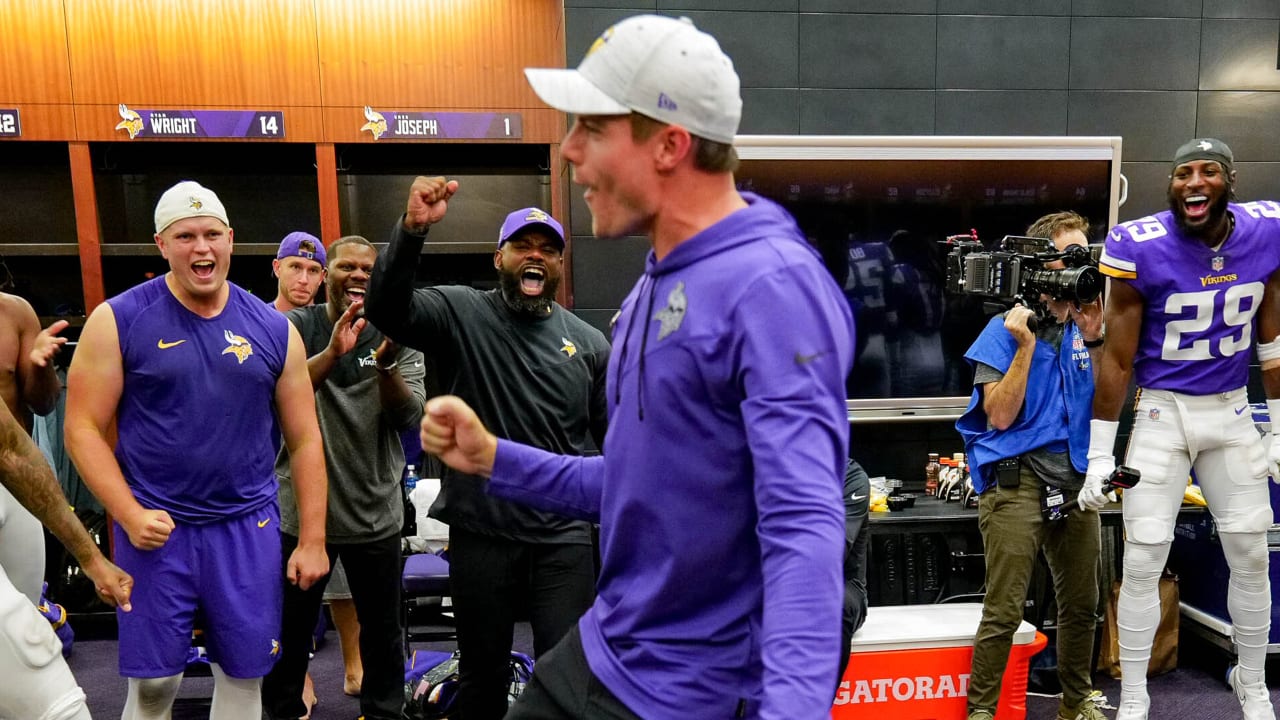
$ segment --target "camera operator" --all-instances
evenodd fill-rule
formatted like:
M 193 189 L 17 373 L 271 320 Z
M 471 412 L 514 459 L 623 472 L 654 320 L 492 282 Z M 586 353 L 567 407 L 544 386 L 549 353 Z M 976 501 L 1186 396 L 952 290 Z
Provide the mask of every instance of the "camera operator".
M 1052 574 L 1058 606 L 1058 674 L 1063 690 L 1058 720 L 1106 720 L 1090 699 L 1092 650 L 1098 593 L 1096 572 L 1100 545 L 1100 521 L 1096 511 L 1076 511 L 1053 523 L 1043 520 L 1042 509 L 1047 495 L 1073 499 L 1084 482 L 1093 390 L 1093 356 L 1101 345 L 1102 311 L 1099 300 L 1079 304 L 1075 298 L 1055 299 L 1041 295 L 1045 312 L 1034 332 L 1027 324 L 1037 313 L 1021 304 L 992 319 L 965 355 L 974 368 L 974 390 L 967 410 L 957 423 L 970 463 L 975 491 L 979 493 L 979 526 L 984 542 L 986 568 L 983 616 L 976 635 L 968 696 L 968 720 L 993 720 L 1013 636 L 1023 617 L 1024 600 L 1039 550 L 1043 548 Z M 1086 243 L 1087 220 L 1071 211 L 1042 216 L 1026 231 L 1030 237 L 1049 238 L 1058 251 Z M 1049 272 L 1063 267 L 1060 260 L 1043 265 Z

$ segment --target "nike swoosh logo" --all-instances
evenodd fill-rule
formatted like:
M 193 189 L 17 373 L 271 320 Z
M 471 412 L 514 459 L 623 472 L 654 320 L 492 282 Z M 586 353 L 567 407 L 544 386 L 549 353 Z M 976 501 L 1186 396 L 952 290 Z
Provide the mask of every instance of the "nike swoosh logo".
M 270 522 L 270 518 L 268 518 L 258 522 L 257 524 L 259 528 L 263 528 Z
M 422 367 L 424 363 L 420 362 L 415 362 L 413 366 L 416 367 Z
M 157 345 L 158 349 L 168 349 L 177 346 L 186 342 L 186 340 L 180 340 L 166 343 L 163 339 L 159 339 Z
M 1246 410 L 1248 406 L 1246 405 L 1234 411 L 1236 415 L 1242 415 L 1245 410 Z
M 796 364 L 801 365 L 805 365 L 821 356 L 823 352 L 819 352 L 808 355 L 804 355 L 800 353 L 796 353 L 794 357 Z
M 866 498 L 868 496 L 864 495 L 851 494 L 850 499 L 854 501 L 858 501 Z

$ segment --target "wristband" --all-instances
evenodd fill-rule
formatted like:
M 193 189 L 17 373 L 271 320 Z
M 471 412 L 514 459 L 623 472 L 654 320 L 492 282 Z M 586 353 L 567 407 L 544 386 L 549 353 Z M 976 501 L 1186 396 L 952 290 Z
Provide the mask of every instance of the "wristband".
M 1104 336 L 1100 336 L 1096 339 L 1091 341 L 1089 340 L 1084 340 L 1083 344 L 1085 348 L 1094 348 L 1101 347 L 1104 342 Z
M 1280 360 L 1280 337 L 1265 343 L 1258 343 L 1256 347 L 1258 358 L 1261 363 L 1267 363 L 1270 361 L 1276 361 Z
M 1096 458 L 1113 457 L 1116 436 L 1118 431 L 1118 421 L 1108 421 L 1094 418 L 1090 422 L 1090 440 L 1087 458 L 1091 460 Z
M 384 374 L 389 373 L 394 370 L 398 367 L 398 361 L 393 361 L 390 365 L 385 367 L 381 366 L 376 363 L 374 366 L 376 371 Z

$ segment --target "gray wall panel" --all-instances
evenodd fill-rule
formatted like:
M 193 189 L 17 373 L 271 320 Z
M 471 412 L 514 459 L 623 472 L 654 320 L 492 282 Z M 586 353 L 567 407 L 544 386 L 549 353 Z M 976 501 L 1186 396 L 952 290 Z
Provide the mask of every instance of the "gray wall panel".
M 1235 166 L 1237 177 L 1236 191 L 1238 199 L 1245 200 L 1264 199 L 1280 201 L 1280 162 L 1237 162 Z
M 740 128 L 740 134 L 799 134 L 799 90 L 794 88 L 770 89 L 743 88 L 742 92 L 743 104 L 743 116 Z
M 1069 18 L 1006 16 L 939 16 L 938 21 L 938 87 L 950 89 L 1066 89 L 1068 80 L 1068 61 L 1070 22 Z
M 1276 23 L 1242 19 L 1210 19 L 1203 22 L 1199 85 L 1200 90 L 1280 90 L 1280 71 L 1277 67 L 1277 45 L 1280 38 Z
M 1280 4 L 1274 0 L 1204 0 L 1203 16 L 1207 18 L 1280 18 Z
M 665 14 L 673 14 L 679 12 L 693 10 L 730 11 L 764 11 L 784 13 L 792 13 L 798 10 L 798 0 L 657 0 L 657 8 Z
M 939 15 L 953 14 L 958 15 L 1026 15 L 1049 16 L 1069 16 L 1071 12 L 1071 0 L 939 0 L 937 11 Z
M 935 135 L 1064 135 L 1067 129 L 1067 92 L 1063 90 L 939 90 L 936 95 L 936 120 Z
M 1199 109 L 1197 127 L 1197 135 L 1217 137 L 1229 144 L 1237 160 L 1267 161 L 1271 162 L 1280 161 L 1280 143 L 1277 138 L 1277 130 L 1280 126 L 1280 93 L 1268 92 L 1200 92 L 1199 97 Z
M 935 83 L 935 52 L 937 18 L 931 15 L 873 15 L 801 14 L 800 19 L 800 36 L 806 39 L 800 47 L 800 86 L 808 88 L 861 88 L 932 89 Z M 903 47 L 913 48 L 914 52 L 900 52 Z
M 1080 136 L 1119 136 L 1123 138 L 1122 157 L 1130 161 L 1162 161 L 1171 157 L 1178 146 L 1195 136 L 1197 93 L 1190 91 L 1070 91 L 1068 105 L 1068 134 Z
M 1071 22 L 1070 87 L 1074 89 L 1143 89 L 1184 90 L 1197 88 L 1201 21 L 1187 19 L 1108 18 L 1076 18 Z
M 934 14 L 937 10 L 939 0 L 799 0 L 799 12 L 880 13 Z
M 1072 0 L 1072 14 L 1076 16 L 1143 17 L 1182 17 L 1197 18 L 1201 16 L 1202 8 L 1202 0 Z
M 800 95 L 800 134 L 873 134 L 927 135 L 934 134 L 934 92 L 918 90 L 801 90 Z
M 634 10 L 630 14 L 637 14 L 643 12 L 653 12 L 657 6 L 656 0 L 564 0 L 565 9 L 590 8 L 610 8 Z
M 691 11 L 683 14 L 692 19 L 696 26 L 717 38 L 722 48 L 732 60 L 740 78 L 742 87 L 796 87 L 798 83 L 798 16 L 794 13 L 752 12 L 713 12 Z
M 1170 169 L 1170 161 L 1163 162 L 1123 162 L 1121 172 L 1128 179 L 1129 189 L 1127 202 L 1119 208 L 1118 216 L 1121 223 L 1168 209 L 1167 194 Z M 1168 153 L 1171 158 L 1175 148 Z

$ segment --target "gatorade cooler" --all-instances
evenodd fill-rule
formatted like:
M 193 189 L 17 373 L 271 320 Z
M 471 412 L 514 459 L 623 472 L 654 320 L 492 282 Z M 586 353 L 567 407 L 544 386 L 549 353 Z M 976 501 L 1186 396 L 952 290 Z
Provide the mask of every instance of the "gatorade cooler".
M 852 640 L 850 661 L 836 696 L 832 713 L 833 720 L 964 720 L 967 715 L 967 694 L 974 640 L 983 610 L 979 603 L 871 607 L 865 623 Z M 1025 720 L 1027 680 L 1030 658 L 1046 646 L 1048 639 L 1025 620 L 1015 633 L 995 720 Z

